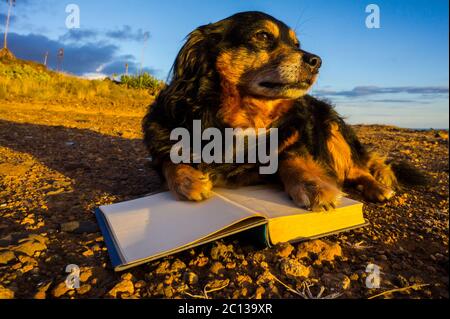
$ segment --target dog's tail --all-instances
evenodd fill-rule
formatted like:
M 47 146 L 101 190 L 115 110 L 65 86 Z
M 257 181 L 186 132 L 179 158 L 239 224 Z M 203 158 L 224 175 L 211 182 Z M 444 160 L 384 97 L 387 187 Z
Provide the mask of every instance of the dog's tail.
M 413 186 L 425 186 L 429 184 L 430 178 L 428 174 L 422 170 L 415 167 L 406 161 L 402 160 L 403 161 L 396 161 L 389 163 L 399 183 L 404 185 Z

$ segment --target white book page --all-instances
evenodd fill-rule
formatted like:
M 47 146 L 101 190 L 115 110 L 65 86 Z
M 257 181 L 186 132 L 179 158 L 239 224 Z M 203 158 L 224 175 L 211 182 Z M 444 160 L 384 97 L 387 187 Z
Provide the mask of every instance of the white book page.
M 126 263 L 167 252 L 199 240 L 240 221 L 257 215 L 250 210 L 217 196 L 201 202 L 178 201 L 169 191 L 156 194 L 138 199 L 106 206 L 100 206 L 101 210 L 104 214 L 116 243 Z
M 246 207 L 251 210 L 261 214 L 269 219 L 298 214 L 314 214 L 314 212 L 301 208 L 294 203 L 283 189 L 272 185 L 259 185 L 235 189 L 215 189 L 216 192 L 234 202 Z M 338 207 L 350 206 L 358 203 L 359 202 L 343 197 Z

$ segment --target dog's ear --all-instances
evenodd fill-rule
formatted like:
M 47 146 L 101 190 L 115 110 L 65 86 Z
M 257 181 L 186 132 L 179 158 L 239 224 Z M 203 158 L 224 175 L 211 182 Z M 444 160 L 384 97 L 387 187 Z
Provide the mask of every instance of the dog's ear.
M 215 103 L 211 101 L 217 93 L 215 75 L 215 57 L 219 50 L 220 44 L 226 30 L 227 21 L 223 20 L 216 23 L 199 27 L 188 35 L 187 40 L 178 54 L 172 68 L 172 77 L 167 87 L 160 92 L 156 102 L 164 107 L 166 115 L 170 116 L 173 123 L 180 123 L 188 121 L 192 114 L 200 111 L 206 105 Z
M 176 58 L 173 68 L 173 80 L 181 79 L 186 80 L 198 78 L 208 72 L 212 66 L 216 49 L 224 34 L 226 21 L 222 21 L 215 23 L 202 26 L 198 28 L 189 34 L 185 43 Z

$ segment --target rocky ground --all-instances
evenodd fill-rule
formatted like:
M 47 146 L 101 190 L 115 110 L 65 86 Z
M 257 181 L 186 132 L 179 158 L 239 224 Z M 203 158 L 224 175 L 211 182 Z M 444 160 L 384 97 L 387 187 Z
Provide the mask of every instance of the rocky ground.
M 92 210 L 96 206 L 134 198 L 161 188 L 158 177 L 148 166 L 147 154 L 141 142 L 140 123 L 145 109 L 110 111 L 104 106 L 96 106 L 16 103 L 0 101 L 0 298 L 153 298 L 324 298 L 448 298 L 449 263 L 448 246 L 449 215 L 448 210 L 448 132 L 418 131 L 380 126 L 356 126 L 356 130 L 364 143 L 387 154 L 391 159 L 406 160 L 427 172 L 431 182 L 427 187 L 404 187 L 391 202 L 381 205 L 366 203 L 364 213 L 370 224 L 367 228 L 295 245 L 286 244 L 266 249 L 255 247 L 244 235 L 236 236 L 140 266 L 123 273 L 115 273 L 111 268 L 103 239 L 98 230 Z M 366 289 L 366 266 L 372 262 L 381 268 L 380 288 Z M 65 267 L 74 263 L 81 268 L 80 289 L 68 289 L 64 282 L 68 274 Z M 362 200 L 357 192 L 349 190 L 350 197 Z

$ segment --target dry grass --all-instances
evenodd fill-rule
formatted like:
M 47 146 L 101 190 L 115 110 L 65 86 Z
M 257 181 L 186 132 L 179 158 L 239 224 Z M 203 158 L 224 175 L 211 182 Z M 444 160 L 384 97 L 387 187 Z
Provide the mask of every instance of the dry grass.
M 143 89 L 135 89 L 120 85 L 108 80 L 89 80 L 66 74 L 54 72 L 46 69 L 43 65 L 27 61 L 23 61 L 6 57 L 0 57 L 0 99 L 13 101 L 23 100 L 44 101 L 68 101 L 104 103 L 120 104 L 125 103 L 140 104 L 156 92 Z

